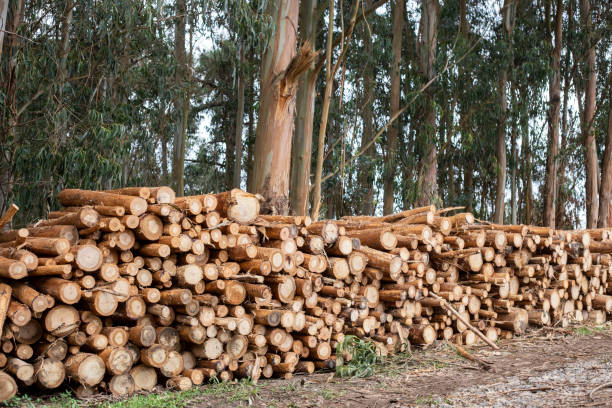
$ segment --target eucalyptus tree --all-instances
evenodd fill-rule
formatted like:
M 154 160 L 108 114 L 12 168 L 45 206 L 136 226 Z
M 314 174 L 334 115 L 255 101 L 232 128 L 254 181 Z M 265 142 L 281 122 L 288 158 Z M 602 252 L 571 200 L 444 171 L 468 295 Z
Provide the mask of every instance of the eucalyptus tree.
M 253 191 L 262 194 L 266 201 L 264 207 L 273 212 L 287 214 L 289 210 L 289 193 L 290 167 L 293 124 L 295 109 L 295 97 L 299 76 L 309 68 L 314 56 L 311 47 L 302 47 L 296 57 L 299 0 L 270 0 L 267 9 L 274 22 L 274 31 L 262 57 L 258 119 L 253 170 Z
M 551 1 L 546 1 L 546 21 L 547 33 L 553 46 L 552 59 L 551 63 L 552 67 L 552 74 L 549 84 L 549 110 L 547 115 L 548 127 L 548 149 L 546 161 L 546 179 L 544 197 L 544 215 L 543 219 L 546 226 L 555 228 L 557 201 L 557 166 L 559 143 L 560 109 L 561 99 L 561 74 L 560 70 L 562 41 L 562 30 L 563 0 L 557 0 L 554 15 L 554 21 L 551 25 Z M 552 39 L 554 33 L 554 44 Z

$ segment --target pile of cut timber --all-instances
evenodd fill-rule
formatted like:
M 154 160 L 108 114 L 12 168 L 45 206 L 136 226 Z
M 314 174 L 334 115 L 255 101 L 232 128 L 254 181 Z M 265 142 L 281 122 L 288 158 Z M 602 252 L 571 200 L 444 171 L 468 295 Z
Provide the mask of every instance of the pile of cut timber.
M 611 230 L 559 231 L 534 226 L 475 223 L 472 214 L 422 207 L 383 217 L 351 217 L 313 222 L 307 217 L 260 215 L 258 198 L 241 190 L 178 198 L 168 186 L 104 191 L 63 190 L 58 198 L 64 207 L 31 227 L 0 232 L 0 314 L 1 346 L 0 401 L 32 386 L 54 389 L 67 382 L 80 397 L 104 390 L 120 396 L 154 388 L 158 383 L 183 390 L 214 376 L 225 381 L 237 377 L 289 377 L 294 373 L 335 367 L 335 347 L 348 334 L 372 340 L 383 355 L 411 344 L 429 344 L 440 338 L 467 345 L 483 341 L 496 347 L 493 341 L 524 332 L 529 325 L 567 325 L 571 320 L 604 323 L 612 311 Z

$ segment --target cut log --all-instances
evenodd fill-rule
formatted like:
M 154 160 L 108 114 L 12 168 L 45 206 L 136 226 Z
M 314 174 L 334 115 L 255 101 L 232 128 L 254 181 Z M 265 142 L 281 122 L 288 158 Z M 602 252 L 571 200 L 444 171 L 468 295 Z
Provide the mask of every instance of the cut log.
M 114 194 L 110 193 L 95 191 L 72 189 L 61 190 L 59 196 L 59 200 L 62 205 L 67 206 L 97 205 L 120 206 L 125 208 L 130 214 L 138 216 L 144 213 L 147 209 L 147 202 L 143 198 L 125 195 Z
M 63 383 L 65 376 L 65 366 L 61 361 L 50 358 L 46 358 L 38 361 L 34 364 L 34 367 L 38 383 L 43 387 L 49 389 L 53 389 L 58 387 Z
M 65 363 L 66 375 L 70 378 L 82 384 L 92 387 L 100 383 L 104 377 L 106 369 L 104 361 L 98 355 L 87 353 L 79 353 L 68 358 Z
M 134 382 L 136 392 L 141 391 L 152 391 L 157 384 L 157 374 L 155 369 L 151 367 L 142 364 L 131 368 L 130 375 Z

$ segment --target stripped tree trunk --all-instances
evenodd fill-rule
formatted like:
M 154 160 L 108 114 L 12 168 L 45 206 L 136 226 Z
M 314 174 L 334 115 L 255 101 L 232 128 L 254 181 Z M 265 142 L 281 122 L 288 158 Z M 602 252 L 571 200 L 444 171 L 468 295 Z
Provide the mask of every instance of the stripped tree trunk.
M 269 212 L 281 214 L 289 214 L 289 189 L 291 150 L 295 101 L 299 75 L 309 67 L 312 61 L 308 56 L 301 60 L 300 55 L 295 59 L 296 53 L 299 0 L 275 0 L 268 3 L 268 14 L 275 20 L 275 29 L 262 59 L 261 74 L 260 101 L 253 170 L 254 191 L 262 195 L 265 199 L 264 208 Z
M 390 109 L 389 116 L 393 117 L 400 108 L 401 80 L 400 64 L 401 60 L 403 25 L 403 20 L 405 5 L 405 0 L 396 0 L 393 12 L 393 38 L 392 42 L 393 58 L 390 75 L 391 80 L 390 97 Z M 394 202 L 394 188 L 395 170 L 397 151 L 397 141 L 400 130 L 400 121 L 399 117 L 391 126 L 388 131 L 384 178 L 384 195 L 383 212 L 385 215 L 393 212 Z
M 562 26 L 563 4 L 562 0 L 557 0 L 557 8 L 554 21 L 554 43 L 552 63 L 552 67 L 553 75 L 549 83 L 549 100 L 548 123 L 548 149 L 546 163 L 546 174 L 544 198 L 544 225 L 555 229 L 556 214 L 557 186 L 558 181 L 557 174 L 557 161 L 559 142 L 560 93 L 561 76 L 560 69 L 560 63 L 562 43 Z M 551 38 L 553 33 L 548 29 Z M 548 13 L 547 20 L 550 18 Z

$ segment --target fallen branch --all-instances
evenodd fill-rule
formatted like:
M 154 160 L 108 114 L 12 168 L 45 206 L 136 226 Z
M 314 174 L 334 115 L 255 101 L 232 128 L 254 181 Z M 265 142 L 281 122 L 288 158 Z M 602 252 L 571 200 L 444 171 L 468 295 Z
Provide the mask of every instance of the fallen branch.
M 464 324 L 490 346 L 495 350 L 499 350 L 499 347 L 488 338 L 479 330 L 475 327 L 468 321 L 455 309 L 442 298 L 436 294 L 430 291 L 429 295 L 439 300 L 442 307 L 448 310 L 460 321 Z

